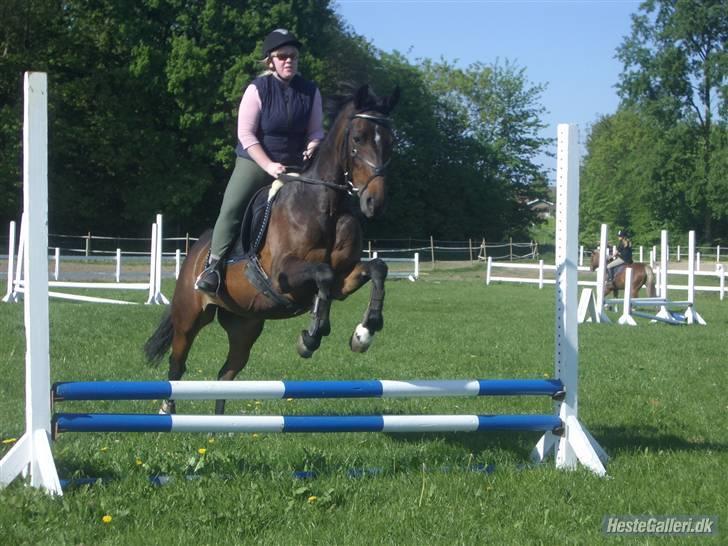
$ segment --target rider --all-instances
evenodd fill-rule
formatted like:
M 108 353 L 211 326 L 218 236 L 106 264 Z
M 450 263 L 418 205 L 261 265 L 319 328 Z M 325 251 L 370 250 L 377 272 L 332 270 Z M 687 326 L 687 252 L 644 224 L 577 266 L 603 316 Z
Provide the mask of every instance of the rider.
M 211 295 L 216 295 L 222 283 L 224 258 L 239 232 L 242 217 L 249 201 L 258 189 L 270 183 L 290 167 L 301 168 L 305 160 L 310 159 L 324 135 L 321 94 L 316 85 L 300 76 L 297 71 L 300 43 L 290 31 L 280 28 L 268 33 L 263 42 L 264 63 L 266 71 L 250 83 L 243 94 L 239 108 L 235 167 L 227 185 L 218 217 L 214 227 L 207 266 L 196 280 L 195 288 Z
M 620 265 L 633 263 L 632 256 L 632 243 L 629 237 L 626 229 L 621 229 L 618 233 L 619 242 L 618 243 L 615 254 L 607 265 L 608 280 L 611 284 L 614 280 L 614 273 Z

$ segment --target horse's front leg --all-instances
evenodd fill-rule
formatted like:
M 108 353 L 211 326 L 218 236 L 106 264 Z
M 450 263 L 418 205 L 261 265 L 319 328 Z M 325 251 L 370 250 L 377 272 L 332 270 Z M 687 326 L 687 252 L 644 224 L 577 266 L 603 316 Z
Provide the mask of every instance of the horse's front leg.
M 311 313 L 311 321 L 308 329 L 302 331 L 298 339 L 297 350 L 300 356 L 309 359 L 320 346 L 321 338 L 329 335 L 331 330 L 330 323 L 331 292 L 334 279 L 333 269 L 326 263 L 311 263 L 296 259 L 290 259 L 281 268 L 284 272 L 279 277 L 279 285 L 284 292 L 293 292 L 312 281 L 317 285 L 317 291 Z
M 372 343 L 373 335 L 382 329 L 384 324 L 383 313 L 383 305 L 385 293 L 384 284 L 389 269 L 383 260 L 377 258 L 370 261 L 358 263 L 344 279 L 339 293 L 336 297 L 344 298 L 358 289 L 371 279 L 371 287 L 370 300 L 361 322 L 356 327 L 350 339 L 350 347 L 352 351 L 361 353 L 366 351 Z

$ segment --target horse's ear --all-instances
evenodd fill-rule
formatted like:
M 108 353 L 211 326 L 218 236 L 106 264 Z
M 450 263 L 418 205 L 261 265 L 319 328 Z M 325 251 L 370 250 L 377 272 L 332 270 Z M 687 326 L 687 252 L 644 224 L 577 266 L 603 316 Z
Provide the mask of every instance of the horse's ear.
M 386 114 L 389 114 L 397 104 L 400 98 L 400 87 L 396 86 L 391 95 L 384 99 L 384 109 Z
M 368 103 L 368 101 L 370 94 L 369 85 L 365 84 L 358 89 L 355 95 L 354 101 L 354 105 L 356 110 L 361 110 L 365 108 Z

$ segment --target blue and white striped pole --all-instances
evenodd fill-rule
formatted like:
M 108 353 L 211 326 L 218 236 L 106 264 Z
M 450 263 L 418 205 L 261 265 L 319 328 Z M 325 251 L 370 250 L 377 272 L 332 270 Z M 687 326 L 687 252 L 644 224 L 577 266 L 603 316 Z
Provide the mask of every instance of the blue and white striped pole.
M 562 420 L 556 415 L 383 415 L 361 416 L 260 416 L 121 414 L 84 414 L 63 413 L 55 415 L 54 426 L 56 432 L 150 432 L 269 433 L 292 432 L 380 432 L 403 433 L 448 432 L 476 432 L 490 430 L 528 431 L 549 431 L 559 434 L 562 427 Z
M 53 388 L 54 400 L 152 400 L 165 399 L 188 400 L 234 399 L 373 398 L 436 397 L 449 396 L 504 396 L 545 395 L 557 398 L 563 395 L 563 385 L 560 380 L 547 379 L 525 380 L 500 379 L 496 380 L 424 380 L 416 381 L 377 380 L 327 381 L 236 381 L 232 382 L 208 381 L 99 382 L 76 382 L 56 383 Z

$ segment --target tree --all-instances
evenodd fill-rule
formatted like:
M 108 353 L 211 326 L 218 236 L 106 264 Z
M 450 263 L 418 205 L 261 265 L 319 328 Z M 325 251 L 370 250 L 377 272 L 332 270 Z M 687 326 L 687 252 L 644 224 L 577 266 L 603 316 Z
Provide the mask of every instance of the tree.
M 632 32 L 618 50 L 618 57 L 625 65 L 617 88 L 624 107 L 637 107 L 655 119 L 664 131 L 689 129 L 699 145 L 692 160 L 693 168 L 686 194 L 686 203 L 697 212 L 702 221 L 701 236 L 709 241 L 713 236 L 713 222 L 725 217 L 725 196 L 728 191 L 728 178 L 723 157 L 728 151 L 725 146 L 728 102 L 728 5 L 724 0 L 647 0 L 641 4 L 639 14 L 633 16 Z

